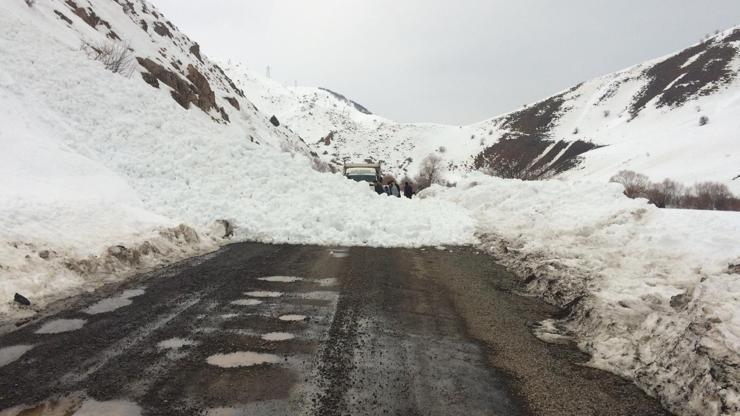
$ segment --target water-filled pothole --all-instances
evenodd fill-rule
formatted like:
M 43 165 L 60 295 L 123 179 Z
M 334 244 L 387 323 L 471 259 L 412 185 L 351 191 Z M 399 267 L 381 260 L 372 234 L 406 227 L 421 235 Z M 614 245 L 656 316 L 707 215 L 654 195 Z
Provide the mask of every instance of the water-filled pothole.
M 52 321 L 48 322 L 45 324 L 34 333 L 39 334 L 55 334 L 73 331 L 80 329 L 85 325 L 87 321 L 82 319 L 59 319 Z
M 270 282 L 289 283 L 297 282 L 303 280 L 303 278 L 291 276 L 271 276 L 267 277 L 259 278 L 258 280 Z
M 231 304 L 239 306 L 253 306 L 258 305 L 262 303 L 262 301 L 257 299 L 239 299 L 241 300 L 232 301 Z
M 335 278 L 326 278 L 315 281 L 322 287 L 333 286 L 337 284 L 337 279 Z
M 245 292 L 244 295 L 252 297 L 265 298 L 274 298 L 282 296 L 282 292 L 272 291 L 252 291 L 250 292 Z
M 193 346 L 199 344 L 195 341 L 186 339 L 178 338 L 172 338 L 167 340 L 159 342 L 157 345 L 158 348 L 163 349 L 179 349 L 185 347 Z
M 23 355 L 34 347 L 33 345 L 17 345 L 8 347 L 0 348 L 0 367 L 2 367 L 20 359 Z
M 84 394 L 80 392 L 76 392 L 64 397 L 49 399 L 43 402 L 30 406 L 26 405 L 14 407 L 0 412 L 1 415 L 30 416 L 34 415 L 55 416 L 140 416 L 143 410 L 136 404 L 132 402 L 124 400 L 116 400 L 101 402 L 94 400 L 85 398 Z
M 125 290 L 121 295 L 114 297 L 102 300 L 84 310 L 85 314 L 95 315 L 114 311 L 123 307 L 128 306 L 133 302 L 132 298 L 143 295 L 146 290 L 140 289 Z
M 249 351 L 244 351 L 226 354 L 219 354 L 213 355 L 207 358 L 207 362 L 212 365 L 224 368 L 234 368 L 276 363 L 280 362 L 280 359 L 277 355 L 253 352 Z
M 140 416 L 142 413 L 142 409 L 136 404 L 132 402 L 121 400 L 108 401 L 104 402 L 100 402 L 93 400 L 86 400 L 83 404 L 72 416 L 99 416 L 103 415 L 110 416 Z
M 286 314 L 288 315 L 283 315 L 278 318 L 279 320 L 284 321 L 302 321 L 306 319 L 306 315 L 292 314 Z
M 268 341 L 284 341 L 292 339 L 295 337 L 293 334 L 282 332 L 271 332 L 273 333 L 268 333 L 261 336 L 262 339 Z

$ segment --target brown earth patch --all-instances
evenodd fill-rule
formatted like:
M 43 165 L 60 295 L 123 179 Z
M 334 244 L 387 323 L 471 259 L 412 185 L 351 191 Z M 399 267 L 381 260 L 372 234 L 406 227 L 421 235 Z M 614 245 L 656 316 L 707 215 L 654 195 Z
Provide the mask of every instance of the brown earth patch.
M 200 52 L 200 48 L 199 44 L 195 43 L 190 47 L 189 52 L 195 56 L 202 64 L 203 62 Z
M 62 20 L 71 25 L 74 22 L 61 12 L 57 10 L 54 10 L 54 13 Z
M 156 33 L 163 37 L 167 37 L 172 38 L 173 36 L 168 27 L 165 25 L 157 21 L 156 20 L 153 24 L 154 28 L 153 29 Z
M 148 58 L 137 57 L 137 60 L 141 66 L 145 68 L 147 72 L 142 72 L 142 78 L 149 84 L 156 88 L 159 88 L 159 81 L 172 88 L 171 94 L 174 100 L 184 108 L 189 110 L 191 102 L 206 113 L 213 109 L 217 110 L 221 115 L 224 121 L 229 122 L 229 117 L 225 110 L 217 105 L 215 95 L 207 79 L 192 65 L 188 65 L 188 71 L 187 80 L 181 78 L 180 75 L 166 68 L 162 65 Z
M 736 73 L 731 70 L 730 66 L 737 53 L 737 49 L 726 43 L 731 41 L 734 34 L 720 42 L 711 39 L 686 49 L 652 66 L 643 73 L 643 77 L 648 78 L 648 83 L 637 95 L 630 108 L 630 113 L 633 118 L 652 100 L 657 100 L 656 107 L 676 107 L 693 98 L 710 94 L 730 82 L 736 77 Z M 691 58 L 695 58 L 693 62 L 688 63 Z
M 99 17 L 92 9 L 88 8 L 87 9 L 80 7 L 72 0 L 66 0 L 66 3 L 71 10 L 86 23 L 93 28 L 97 28 L 97 26 L 101 24 L 110 30 L 111 25 L 106 21 Z
M 238 100 L 236 98 L 232 97 L 224 97 L 225 100 L 231 105 L 238 110 L 240 110 L 240 104 Z

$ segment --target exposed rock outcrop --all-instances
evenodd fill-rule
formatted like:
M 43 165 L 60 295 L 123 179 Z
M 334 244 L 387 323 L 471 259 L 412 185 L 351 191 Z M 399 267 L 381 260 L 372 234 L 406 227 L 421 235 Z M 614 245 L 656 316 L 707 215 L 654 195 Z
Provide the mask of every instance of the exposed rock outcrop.
M 218 106 L 216 102 L 216 97 L 206 77 L 201 74 L 193 65 L 189 65 L 187 69 L 187 80 L 182 78 L 179 74 L 148 58 L 144 58 L 138 57 L 137 60 L 141 66 L 145 68 L 147 72 L 142 72 L 142 78 L 149 84 L 158 89 L 160 81 L 172 89 L 171 94 L 174 100 L 184 108 L 189 109 L 191 104 L 193 104 L 208 114 L 212 110 L 217 110 L 225 122 L 229 122 L 229 117 L 224 108 Z

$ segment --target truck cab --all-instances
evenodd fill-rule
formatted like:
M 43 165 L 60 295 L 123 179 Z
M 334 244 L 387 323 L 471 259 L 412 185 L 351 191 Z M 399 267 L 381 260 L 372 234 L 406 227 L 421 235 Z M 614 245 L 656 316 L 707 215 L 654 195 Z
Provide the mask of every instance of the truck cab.
M 349 164 L 344 164 L 343 173 L 346 178 L 359 182 L 367 182 L 370 186 L 374 186 L 375 183 L 382 181 L 381 171 L 381 167 L 380 163 L 371 164 L 367 163 L 359 164 L 361 163 L 353 163 Z

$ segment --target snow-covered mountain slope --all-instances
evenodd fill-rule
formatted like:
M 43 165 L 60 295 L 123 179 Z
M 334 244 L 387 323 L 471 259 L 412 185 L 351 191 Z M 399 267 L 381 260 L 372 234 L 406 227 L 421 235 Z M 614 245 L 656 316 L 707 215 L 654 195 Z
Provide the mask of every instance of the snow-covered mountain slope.
M 388 170 L 396 175 L 416 174 L 419 160 L 431 153 L 438 153 L 446 162 L 453 182 L 463 172 L 480 169 L 501 177 L 536 179 L 558 175 L 571 178 L 592 178 L 603 182 L 620 170 L 628 169 L 644 173 L 656 180 L 668 177 L 688 184 L 708 180 L 724 183 L 740 194 L 740 148 L 736 134 L 740 125 L 740 81 L 736 78 L 740 63 L 740 29 L 732 29 L 678 53 L 589 81 L 517 111 L 468 126 L 399 123 L 359 111 L 351 104 L 319 89 L 288 87 L 265 78 L 239 64 L 226 64 L 225 69 L 250 99 L 267 112 L 273 113 L 307 141 L 322 157 L 338 166 L 345 160 L 383 160 Z M 700 125 L 700 117 L 707 117 L 708 123 Z
M 38 1 L 30 8 L 24 0 L 0 1 L 0 199 L 0 315 L 15 309 L 11 302 L 16 291 L 33 299 L 35 305 L 111 278 L 120 278 L 120 272 L 216 248 L 218 242 L 207 237 L 213 223 L 224 218 L 236 226 L 236 238 L 273 242 L 392 246 L 405 246 L 468 243 L 474 241 L 472 220 L 465 210 L 445 202 L 379 198 L 364 185 L 349 181 L 338 175 L 318 172 L 305 144 L 287 128 L 269 123 L 269 116 L 258 111 L 201 53 L 187 52 L 194 46 L 145 1 L 84 0 L 68 1 Z M 81 43 L 99 44 L 113 37 L 128 43 L 138 61 L 131 78 L 110 71 L 80 48 Z M 390 213 L 395 215 L 357 215 L 359 205 L 363 212 Z M 237 99 L 240 109 L 235 108 L 226 97 Z M 186 74 L 172 69 L 175 62 Z

